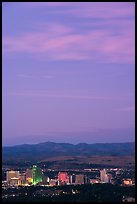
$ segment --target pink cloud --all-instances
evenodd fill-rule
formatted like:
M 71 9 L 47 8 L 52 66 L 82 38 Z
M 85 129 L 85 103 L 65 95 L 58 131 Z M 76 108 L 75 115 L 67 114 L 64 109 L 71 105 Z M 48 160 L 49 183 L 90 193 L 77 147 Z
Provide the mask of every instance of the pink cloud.
M 75 14 L 75 15 L 79 15 L 80 17 L 101 18 L 113 18 L 124 17 L 135 16 L 135 5 L 130 3 L 124 2 L 125 3 L 121 2 L 94 2 L 90 3 L 80 4 L 81 6 L 77 9 L 73 8 L 75 9 L 69 12 L 71 12 Z
M 83 33 L 79 33 L 75 30 L 66 26 L 60 24 L 47 25 L 47 31 L 39 32 L 27 33 L 21 36 L 15 38 L 11 37 L 3 37 L 3 54 L 6 54 L 16 52 L 23 52 L 35 55 L 35 57 L 39 55 L 47 60 L 93 60 L 101 62 L 102 61 L 108 62 L 129 63 L 134 63 L 134 31 L 133 33 L 134 28 L 130 30 L 126 28 L 119 29 L 119 33 L 117 34 L 113 33 L 113 32 L 106 29 L 100 29 L 88 30 Z
M 39 7 L 43 7 L 43 6 L 47 8 L 49 7 L 60 8 L 59 10 L 51 11 L 52 13 L 67 14 L 71 14 L 79 17 L 94 18 L 113 18 L 124 17 L 135 16 L 135 3 L 133 2 L 26 2 L 28 3 L 23 3 L 24 5 L 29 7 L 30 8 Z M 65 10 L 63 9 L 64 7 L 65 9 Z
M 64 8 L 62 7 L 68 8 L 68 11 L 72 11 L 75 14 L 80 13 L 85 16 L 100 17 L 114 17 L 126 15 L 133 15 L 135 11 L 135 2 L 24 2 L 20 4 L 22 5 L 30 7 L 28 8 L 41 7 L 59 7 Z M 62 10 L 63 13 L 67 11 L 62 9 Z M 59 10 L 60 11 L 61 13 L 61 10 Z M 85 12 L 86 11 L 88 12 Z

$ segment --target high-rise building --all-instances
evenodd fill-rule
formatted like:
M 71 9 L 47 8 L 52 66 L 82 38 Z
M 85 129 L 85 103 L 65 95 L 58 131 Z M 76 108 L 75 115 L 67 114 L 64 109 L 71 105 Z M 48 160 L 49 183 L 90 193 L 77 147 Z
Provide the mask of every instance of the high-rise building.
M 69 176 L 69 182 L 70 184 L 74 184 L 75 182 L 76 176 L 77 175 L 73 174 Z
M 76 178 L 75 183 L 78 184 L 84 184 L 85 182 L 85 178 L 84 174 L 78 174 L 80 175 L 76 175 Z
M 69 183 L 69 177 L 67 172 L 59 172 L 58 174 L 58 178 L 59 184 L 65 184 Z
M 6 179 L 8 183 L 9 183 L 12 178 L 16 178 L 19 179 L 19 171 L 14 171 L 10 170 L 12 171 L 7 171 L 6 174 Z
M 109 179 L 105 169 L 104 169 L 100 171 L 100 177 L 101 183 L 109 183 Z
M 39 168 L 35 165 L 33 165 L 32 170 L 33 179 L 33 183 L 34 185 L 40 182 L 42 182 L 42 177 L 43 177 L 42 173 L 42 169 Z
M 26 181 L 30 184 L 34 184 L 34 185 L 40 182 L 42 182 L 43 175 L 42 170 L 35 165 L 33 165 L 32 169 L 27 169 L 26 174 Z
M 24 172 L 20 173 L 19 177 L 21 185 L 25 185 L 26 183 L 26 174 L 27 173 Z
M 27 184 L 32 184 L 33 182 L 33 174 L 32 169 L 27 169 L 26 172 L 26 181 L 29 183 Z
M 43 176 L 42 181 L 43 185 L 49 185 L 50 179 L 48 176 Z

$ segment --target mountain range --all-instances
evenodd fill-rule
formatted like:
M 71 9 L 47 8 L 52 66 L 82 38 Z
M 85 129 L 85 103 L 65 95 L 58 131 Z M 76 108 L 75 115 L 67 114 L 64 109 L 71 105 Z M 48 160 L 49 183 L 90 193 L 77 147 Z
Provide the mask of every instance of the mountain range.
M 2 147 L 2 161 L 14 161 L 12 160 L 21 161 L 25 160 L 28 161 L 39 161 L 44 159 L 51 158 L 57 156 L 126 156 L 133 155 L 134 157 L 135 151 L 135 144 L 134 142 L 120 143 L 98 143 L 94 144 L 80 143 L 75 145 L 73 144 L 65 143 L 45 142 L 46 143 L 32 144 L 26 144 L 7 147 Z

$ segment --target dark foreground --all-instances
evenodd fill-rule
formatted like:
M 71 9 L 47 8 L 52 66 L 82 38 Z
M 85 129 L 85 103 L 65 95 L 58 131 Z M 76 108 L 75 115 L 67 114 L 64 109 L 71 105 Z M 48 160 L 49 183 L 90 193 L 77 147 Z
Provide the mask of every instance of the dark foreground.
M 135 186 L 131 186 L 127 187 L 109 184 L 87 184 L 83 185 L 75 185 L 63 186 L 49 187 L 35 186 L 25 187 L 21 187 L 17 189 L 3 189 L 3 202 L 122 202 L 123 198 L 130 197 L 135 198 Z

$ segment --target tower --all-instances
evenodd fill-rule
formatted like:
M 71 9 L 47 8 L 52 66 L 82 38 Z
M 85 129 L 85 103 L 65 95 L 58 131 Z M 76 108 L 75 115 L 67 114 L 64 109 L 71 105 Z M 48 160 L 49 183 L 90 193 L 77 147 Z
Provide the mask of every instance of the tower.
M 104 169 L 100 171 L 100 177 L 101 183 L 108 183 L 109 181 L 109 179 L 105 169 Z
M 34 185 L 40 182 L 42 182 L 42 170 L 35 165 L 33 165 L 32 170 L 33 183 Z

